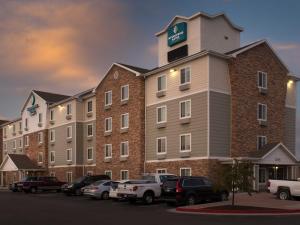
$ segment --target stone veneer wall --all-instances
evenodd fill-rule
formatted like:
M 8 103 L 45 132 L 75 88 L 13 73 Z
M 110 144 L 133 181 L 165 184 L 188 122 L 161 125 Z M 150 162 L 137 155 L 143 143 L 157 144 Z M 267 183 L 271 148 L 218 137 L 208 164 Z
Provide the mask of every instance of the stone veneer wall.
M 231 157 L 240 157 L 247 156 L 249 152 L 256 151 L 257 145 L 257 135 L 263 135 L 267 136 L 268 143 L 279 142 L 284 140 L 284 125 L 285 105 L 287 81 L 287 70 L 279 63 L 280 62 L 265 43 L 245 52 L 230 60 L 229 65 L 229 69 L 231 88 L 231 123 L 232 127 L 231 140 Z M 257 71 L 263 71 L 268 73 L 268 93 L 265 95 L 260 94 L 257 85 Z M 267 104 L 268 111 L 267 116 L 267 127 L 262 127 L 258 124 L 257 117 L 257 103 L 262 103 Z

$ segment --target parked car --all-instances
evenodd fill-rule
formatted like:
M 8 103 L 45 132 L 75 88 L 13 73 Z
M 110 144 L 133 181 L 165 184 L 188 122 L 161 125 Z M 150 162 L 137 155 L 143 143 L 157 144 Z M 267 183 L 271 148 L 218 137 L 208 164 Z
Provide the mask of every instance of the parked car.
M 59 181 L 56 177 L 50 177 L 44 176 L 46 177 L 38 177 L 35 179 L 30 180 L 26 181 L 23 182 L 23 186 L 22 187 L 23 191 L 27 193 L 32 192 L 30 193 L 35 193 L 39 191 L 49 191 L 54 190 L 58 192 L 61 191 L 61 186 L 65 184 L 65 182 L 63 182 Z
M 88 196 L 94 199 L 101 199 L 105 200 L 109 199 L 109 193 L 111 186 L 112 181 L 108 180 L 102 180 L 92 183 L 92 184 L 82 188 L 82 191 L 83 195 Z
M 129 183 L 131 181 L 127 180 L 121 180 L 119 181 L 113 181 L 112 180 L 110 189 L 109 194 L 109 198 L 113 199 L 114 200 L 118 200 L 121 198 L 119 197 L 118 196 L 118 185 L 121 184 Z
M 191 176 L 187 177 L 172 178 L 168 179 L 164 182 L 163 187 L 162 198 L 169 204 L 173 204 L 180 205 L 178 204 L 192 205 L 203 201 L 220 200 L 227 200 L 229 193 L 227 190 L 218 188 L 214 186 L 212 182 L 206 177 L 194 177 Z
M 82 195 L 81 187 L 82 188 L 89 185 L 90 185 L 95 182 L 101 180 L 110 180 L 110 177 L 107 175 L 95 175 L 91 176 L 84 176 L 77 179 L 73 182 L 70 184 L 66 184 L 62 186 L 62 191 L 67 195 Z
M 293 197 L 299 197 L 300 195 L 300 179 L 299 179 L 295 181 L 285 180 L 269 180 L 267 185 L 270 192 L 271 193 L 275 195 L 277 195 L 278 198 L 282 200 L 287 200 L 292 198 Z
M 165 180 L 171 178 L 176 178 L 177 176 L 173 174 L 165 173 L 148 173 L 150 174 L 145 174 L 142 176 L 142 180 L 149 180 L 155 182 L 156 182 L 161 185 L 162 185 Z
M 160 184 L 157 183 L 149 180 L 130 180 L 128 183 L 118 184 L 118 197 L 121 198 L 127 199 L 132 203 L 136 202 L 137 200 L 141 200 L 146 204 L 152 204 L 157 197 L 158 199 L 161 195 L 161 188 Z
M 23 186 L 24 182 L 29 181 L 36 181 L 37 179 L 37 177 L 33 176 L 29 176 L 22 179 L 22 180 L 18 182 L 14 182 L 14 183 L 9 185 L 9 189 L 14 192 L 22 192 L 23 190 Z

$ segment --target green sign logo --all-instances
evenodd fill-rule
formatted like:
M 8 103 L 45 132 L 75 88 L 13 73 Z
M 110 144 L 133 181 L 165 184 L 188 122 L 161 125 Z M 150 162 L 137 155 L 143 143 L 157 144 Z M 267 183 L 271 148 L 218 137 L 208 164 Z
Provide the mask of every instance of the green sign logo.
M 30 116 L 34 116 L 36 114 L 36 110 L 39 106 L 39 105 L 34 103 L 36 102 L 35 96 L 36 95 L 32 94 L 32 100 L 31 107 L 27 108 L 27 111 L 32 115 Z
M 182 22 L 177 24 L 176 24 L 168 29 L 168 46 L 170 46 L 170 47 L 187 40 L 187 24 L 186 22 Z

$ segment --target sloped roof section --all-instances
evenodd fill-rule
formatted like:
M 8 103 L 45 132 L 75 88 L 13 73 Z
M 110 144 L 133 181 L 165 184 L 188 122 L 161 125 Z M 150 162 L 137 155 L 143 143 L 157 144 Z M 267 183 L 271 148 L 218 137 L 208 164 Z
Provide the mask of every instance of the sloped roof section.
M 142 74 L 150 71 L 147 69 L 134 66 L 126 64 L 120 63 L 118 63 L 118 64 L 126 67 L 137 72 L 141 73 Z
M 36 165 L 27 155 L 21 154 L 8 154 L 8 155 L 13 162 L 19 170 L 41 170 L 41 168 Z
M 278 142 L 276 143 L 270 143 L 265 145 L 260 149 L 256 151 L 252 152 L 251 152 L 249 156 L 253 158 L 262 158 L 264 156 L 273 149 L 280 143 Z
M 46 102 L 51 104 L 52 103 L 58 102 L 70 97 L 70 96 L 53 93 L 40 91 L 37 90 L 33 90 L 34 94 L 35 93 L 45 100 Z

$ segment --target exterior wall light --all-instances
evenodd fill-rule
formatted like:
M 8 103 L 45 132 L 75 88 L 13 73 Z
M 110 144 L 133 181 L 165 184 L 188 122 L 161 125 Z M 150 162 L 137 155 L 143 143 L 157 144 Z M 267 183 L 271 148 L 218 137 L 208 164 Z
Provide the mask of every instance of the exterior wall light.
M 289 88 L 293 85 L 294 81 L 293 80 L 289 80 L 287 84 L 287 85 Z
M 171 70 L 170 68 L 170 73 L 172 73 L 176 72 L 176 69 L 172 68 Z
M 64 109 L 64 106 L 60 105 L 58 107 L 60 112 L 61 111 Z

